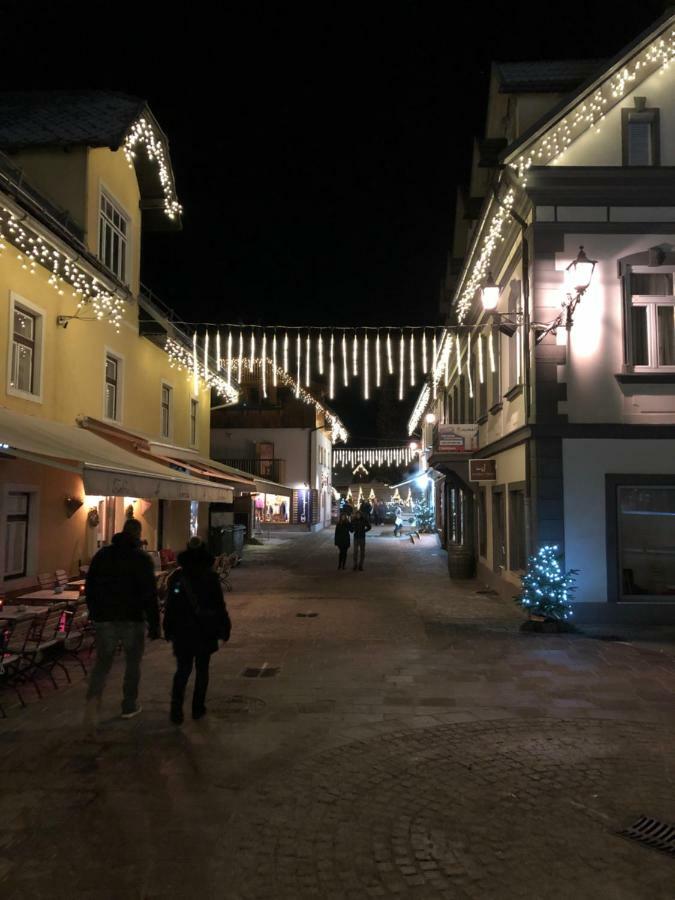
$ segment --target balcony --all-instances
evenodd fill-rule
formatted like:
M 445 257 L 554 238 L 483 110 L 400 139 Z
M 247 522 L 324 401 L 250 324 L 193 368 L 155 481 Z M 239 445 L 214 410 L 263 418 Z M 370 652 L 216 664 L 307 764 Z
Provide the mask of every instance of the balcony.
M 262 478 L 279 483 L 283 483 L 285 474 L 285 460 L 273 458 L 252 458 L 231 458 L 219 459 L 220 463 L 236 468 L 253 476 Z

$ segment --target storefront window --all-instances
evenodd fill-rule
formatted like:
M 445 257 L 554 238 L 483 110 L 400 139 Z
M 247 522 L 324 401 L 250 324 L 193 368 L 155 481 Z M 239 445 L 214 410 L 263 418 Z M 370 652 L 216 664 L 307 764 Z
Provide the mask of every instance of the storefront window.
M 618 491 L 619 543 L 622 595 L 633 598 L 637 596 L 667 596 L 675 600 L 675 487 L 657 486 L 640 487 L 634 486 L 619 486 Z
M 286 524 L 289 522 L 290 506 L 290 498 L 284 495 L 266 494 L 260 494 L 255 498 L 256 514 L 257 522 L 264 523 Z

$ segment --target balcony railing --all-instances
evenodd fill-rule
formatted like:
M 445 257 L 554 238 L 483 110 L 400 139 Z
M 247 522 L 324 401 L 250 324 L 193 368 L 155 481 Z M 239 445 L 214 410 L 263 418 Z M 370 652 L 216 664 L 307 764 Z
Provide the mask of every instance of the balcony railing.
M 225 458 L 218 460 L 224 464 L 236 468 L 248 474 L 280 483 L 283 483 L 285 471 L 285 460 L 274 458 Z

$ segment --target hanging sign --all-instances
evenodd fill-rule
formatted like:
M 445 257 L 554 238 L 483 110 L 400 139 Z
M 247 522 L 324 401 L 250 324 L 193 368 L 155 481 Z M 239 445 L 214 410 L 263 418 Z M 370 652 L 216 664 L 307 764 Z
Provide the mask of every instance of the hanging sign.
M 469 462 L 469 480 L 478 482 L 491 481 L 496 481 L 497 477 L 496 472 L 496 459 L 471 459 Z
M 476 429 L 475 425 L 463 424 L 439 424 L 437 427 L 437 435 L 436 448 L 437 452 L 442 453 L 465 452 L 476 450 Z

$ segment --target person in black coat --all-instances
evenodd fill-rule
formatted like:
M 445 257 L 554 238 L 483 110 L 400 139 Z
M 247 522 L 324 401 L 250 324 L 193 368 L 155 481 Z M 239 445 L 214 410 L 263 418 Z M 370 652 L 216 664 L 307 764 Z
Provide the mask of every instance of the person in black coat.
M 363 570 L 365 554 L 366 533 L 371 530 L 371 526 L 367 518 L 363 516 L 360 512 L 356 512 L 350 524 L 350 530 L 354 535 L 353 566 L 354 570 Z
M 208 685 L 210 657 L 218 648 L 218 640 L 227 641 L 230 635 L 231 625 L 218 575 L 213 569 L 214 559 L 200 539 L 194 537 L 178 558 L 179 569 L 170 576 L 164 620 L 164 633 L 167 640 L 172 642 L 177 664 L 172 686 L 171 705 L 171 721 L 180 725 L 183 720 L 183 704 L 186 687 L 194 664 L 196 673 L 192 704 L 192 718 L 199 719 L 206 713 L 205 700 Z
M 349 519 L 344 513 L 340 517 L 340 519 L 336 526 L 334 541 L 339 550 L 339 554 L 338 569 L 345 569 L 347 553 L 351 543 Z

